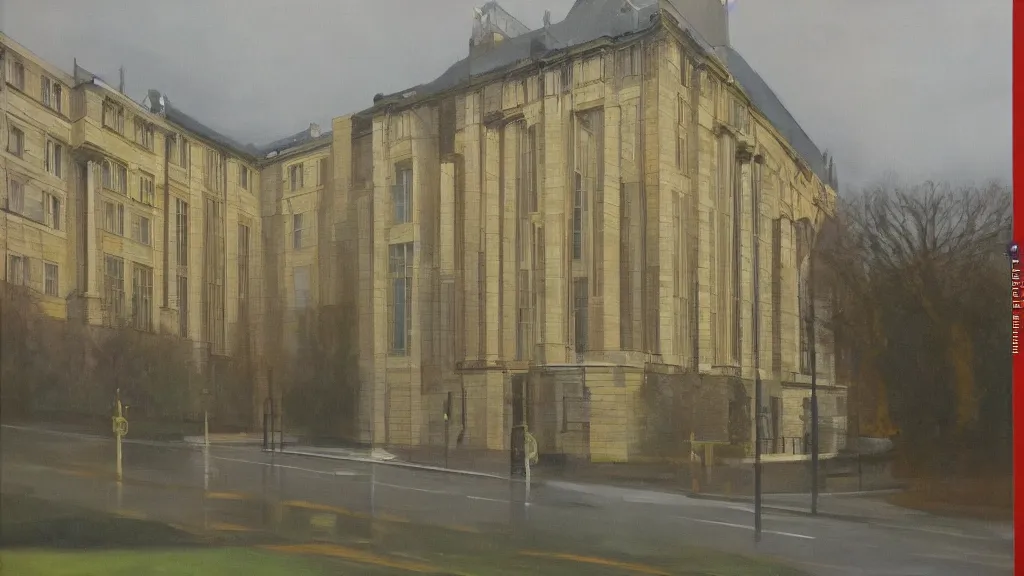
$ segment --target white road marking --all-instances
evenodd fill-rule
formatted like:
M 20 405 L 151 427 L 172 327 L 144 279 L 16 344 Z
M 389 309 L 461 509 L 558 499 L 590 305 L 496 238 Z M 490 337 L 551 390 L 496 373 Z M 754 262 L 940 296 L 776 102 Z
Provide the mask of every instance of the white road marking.
M 214 459 L 247 464 L 272 467 L 284 469 L 294 470 L 321 475 L 344 476 L 359 476 L 366 475 L 354 472 L 323 470 L 318 470 L 276 463 L 264 462 L 235 458 L 231 458 L 223 456 L 210 456 Z
M 405 490 L 412 491 L 456 497 L 462 497 L 473 500 L 488 501 L 492 502 L 507 503 L 508 500 L 497 499 L 470 495 L 445 491 L 390 484 L 388 483 L 376 482 L 375 485 L 399 490 Z
M 488 498 L 484 497 L 474 496 L 467 495 L 466 498 L 474 500 L 486 501 L 502 503 L 508 503 L 508 500 Z
M 689 521 L 735 528 L 753 531 L 755 527 L 748 525 L 731 523 L 718 521 L 708 520 L 682 516 L 675 516 L 676 518 Z M 815 540 L 814 536 L 805 535 L 786 532 L 767 530 L 762 530 L 762 533 L 771 534 L 802 539 Z

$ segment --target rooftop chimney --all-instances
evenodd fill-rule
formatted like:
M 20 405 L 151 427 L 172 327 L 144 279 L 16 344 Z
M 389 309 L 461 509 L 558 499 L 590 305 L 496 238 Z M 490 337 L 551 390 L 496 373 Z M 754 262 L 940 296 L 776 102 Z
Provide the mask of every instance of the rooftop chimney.
M 312 122 L 309 127 L 309 134 L 311 138 L 319 138 L 321 135 L 321 130 L 318 124 Z

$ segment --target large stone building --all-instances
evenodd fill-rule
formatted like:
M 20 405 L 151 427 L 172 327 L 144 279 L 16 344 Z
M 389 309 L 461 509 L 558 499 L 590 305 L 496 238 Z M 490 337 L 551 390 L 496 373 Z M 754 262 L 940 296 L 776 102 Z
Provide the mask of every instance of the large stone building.
M 470 449 L 507 450 L 512 425 L 527 423 L 544 453 L 614 461 L 679 454 L 691 439 L 749 445 L 753 437 L 754 297 L 759 298 L 759 369 L 766 391 L 761 420 L 769 452 L 802 450 L 806 424 L 810 347 L 816 345 L 819 386 L 828 391 L 820 411 L 841 426 L 845 393 L 836 383 L 828 338 L 808 335 L 807 271 L 810 240 L 834 210 L 836 181 L 831 160 L 816 147 L 758 74 L 729 46 L 727 13 L 720 0 L 578 0 L 564 20 L 532 31 L 491 1 L 476 12 L 468 55 L 433 81 L 393 95 L 377 95 L 370 109 L 334 119 L 332 132 L 311 129 L 261 148 L 234 144 L 176 111 L 156 92 L 139 112 L 160 136 L 175 134 L 192 142 L 191 172 L 175 195 L 175 161 L 153 161 L 135 142 L 115 156 L 135 179 L 148 172 L 156 182 L 156 200 L 130 204 L 151 213 L 157 235 L 150 253 L 141 248 L 124 256 L 155 271 L 153 295 L 165 324 L 180 323 L 179 306 L 165 248 L 175 246 L 167 202 L 178 197 L 190 205 L 193 230 L 212 235 L 192 244 L 189 292 L 208 312 L 213 301 L 226 327 L 239 317 L 238 279 L 245 274 L 262 295 L 255 307 L 267 362 L 287 362 L 309 308 L 342 305 L 355 310 L 360 398 L 352 413 L 359 439 L 392 445 L 458 445 Z M 43 225 L 38 233 L 57 238 L 47 251 L 28 252 L 26 234 L 5 223 L 5 253 L 87 265 L 107 250 L 123 254 L 127 241 L 109 248 L 105 235 L 81 248 Z M 99 181 L 112 144 L 94 139 L 97 155 L 89 156 L 88 126 L 103 135 L 101 107 L 90 124 L 71 104 L 72 115 L 52 121 L 72 133 L 66 144 L 96 167 L 75 170 Z M 132 104 L 101 84 L 63 78 L 69 90 L 99 108 L 107 98 L 136 113 Z M 106 294 L 106 277 L 76 273 L 59 293 Z M 86 191 L 80 212 L 95 220 L 109 193 L 97 197 L 67 176 L 64 194 Z M 189 338 L 217 343 L 203 316 L 189 308 Z M 207 273 L 210 237 L 225 245 L 222 276 Z M 238 240 L 243 226 L 251 226 L 243 274 Z M 210 184 L 210 166 L 222 166 L 223 189 Z M 5 89 L 5 116 L 11 124 L 9 101 L 25 94 Z M 220 209 L 225 228 L 203 224 Z M 754 274 L 754 239 L 758 240 L 759 268 Z M 227 208 L 208 207 L 221 194 Z
M 445 404 L 453 396 L 456 427 L 465 446 L 506 449 L 512 424 L 527 422 L 544 452 L 618 460 L 682 450 L 691 433 L 699 440 L 742 443 L 751 440 L 754 368 L 752 310 L 754 225 L 759 226 L 760 371 L 767 388 L 764 423 L 770 451 L 783 450 L 783 436 L 803 442 L 810 338 L 799 311 L 806 303 L 806 242 L 801 220 L 817 229 L 834 208 L 835 180 L 831 163 L 808 138 L 764 82 L 728 44 L 727 14 L 719 0 L 578 0 L 564 20 L 531 32 L 493 2 L 477 11 L 468 55 L 432 82 L 376 99 L 373 108 L 335 122 L 335 194 L 358 205 L 345 225 L 359 239 L 350 286 L 358 299 L 364 361 L 366 433 L 391 444 L 443 444 Z M 831 353 L 822 344 L 818 356 L 819 384 L 833 390 Z M 836 414 L 835 401 L 821 413 Z

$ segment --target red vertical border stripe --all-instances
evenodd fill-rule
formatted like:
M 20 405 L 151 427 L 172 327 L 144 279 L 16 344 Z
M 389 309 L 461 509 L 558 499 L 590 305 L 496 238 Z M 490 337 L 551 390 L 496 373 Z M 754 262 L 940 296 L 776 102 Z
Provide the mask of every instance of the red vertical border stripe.
M 1014 0 L 1013 5 L 1013 95 L 1012 99 L 1013 105 L 1013 241 L 1020 245 L 1024 240 L 1024 195 L 1017 192 L 1024 183 L 1024 0 Z M 1024 522 L 1024 355 L 1019 347 L 1012 355 L 1013 369 L 1012 395 L 1013 421 L 1014 528 Z M 1014 537 L 1015 574 L 1024 574 L 1024 539 Z M 1011 313 L 1015 315 L 1020 311 L 1015 309 Z

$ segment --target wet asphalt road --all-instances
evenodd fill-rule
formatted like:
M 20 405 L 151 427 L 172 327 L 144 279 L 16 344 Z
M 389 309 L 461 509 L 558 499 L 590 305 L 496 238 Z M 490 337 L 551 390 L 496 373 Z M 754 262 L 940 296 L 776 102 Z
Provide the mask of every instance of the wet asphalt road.
M 901 576 L 960 575 L 983 576 L 1012 574 L 1012 541 L 982 529 L 936 530 L 924 525 L 900 528 L 804 516 L 765 513 L 763 541 L 753 543 L 752 512 L 748 505 L 697 499 L 659 492 L 555 482 L 532 487 L 525 521 L 519 514 L 518 495 L 507 481 L 400 467 L 265 453 L 257 448 L 214 446 L 207 455 L 201 448 L 164 443 L 126 442 L 124 446 L 124 483 L 119 491 L 110 476 L 115 468 L 113 439 L 4 426 L 0 432 L 0 488 L 5 492 L 24 491 L 41 498 L 108 510 L 116 509 L 180 525 L 209 525 L 211 520 L 226 527 L 259 527 L 271 521 L 268 503 L 309 510 L 343 510 L 355 517 L 362 515 L 475 531 L 525 531 L 542 541 L 575 542 L 590 549 L 639 557 L 663 555 L 677 546 L 706 546 L 724 551 L 776 557 L 820 576 L 886 575 Z

